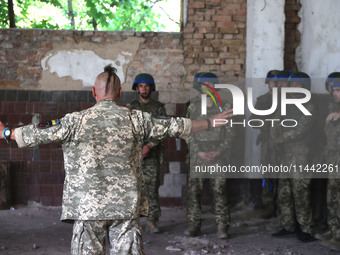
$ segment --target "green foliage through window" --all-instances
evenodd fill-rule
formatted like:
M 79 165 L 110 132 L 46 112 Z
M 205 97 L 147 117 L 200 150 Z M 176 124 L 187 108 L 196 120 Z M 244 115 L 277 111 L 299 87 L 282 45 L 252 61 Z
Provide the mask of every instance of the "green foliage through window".
M 9 0 L 0 2 L 0 28 L 10 28 L 9 2 L 13 3 L 14 18 L 15 27 L 20 28 L 67 29 L 88 30 L 134 31 L 169 31 L 169 25 L 172 27 L 170 31 L 179 31 L 179 26 L 180 0 Z M 170 3 L 172 8 L 168 7 Z

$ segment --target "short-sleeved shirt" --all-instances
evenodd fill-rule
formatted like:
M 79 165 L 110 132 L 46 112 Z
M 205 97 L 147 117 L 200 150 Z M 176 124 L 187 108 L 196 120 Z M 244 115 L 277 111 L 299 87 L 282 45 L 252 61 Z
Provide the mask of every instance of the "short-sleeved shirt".
M 29 125 L 14 129 L 18 147 L 31 147 L 42 144 L 57 142 L 62 144 L 66 174 L 64 184 L 61 220 L 94 220 L 129 219 L 137 217 L 142 209 L 139 205 L 141 197 L 140 192 L 141 179 L 138 170 L 141 163 L 142 147 L 144 140 L 153 139 L 162 139 L 167 136 L 186 138 L 190 134 L 191 126 L 191 120 L 182 118 L 156 118 L 147 113 L 134 110 L 132 111 L 125 107 L 119 106 L 111 99 L 104 99 L 88 109 L 68 114 L 48 127 L 41 125 Z

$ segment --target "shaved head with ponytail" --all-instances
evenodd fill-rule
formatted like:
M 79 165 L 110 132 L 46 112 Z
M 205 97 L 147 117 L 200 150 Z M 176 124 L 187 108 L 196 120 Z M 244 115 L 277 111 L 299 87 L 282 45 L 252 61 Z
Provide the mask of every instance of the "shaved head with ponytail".
M 93 95 L 96 99 L 97 102 L 101 100 L 102 99 L 110 98 L 116 100 L 118 100 L 120 96 L 121 92 L 121 83 L 119 78 L 116 73 L 117 72 L 116 68 L 112 67 L 112 65 L 111 64 L 104 67 L 104 72 L 100 73 L 97 77 L 95 81 L 95 85 L 93 89 Z

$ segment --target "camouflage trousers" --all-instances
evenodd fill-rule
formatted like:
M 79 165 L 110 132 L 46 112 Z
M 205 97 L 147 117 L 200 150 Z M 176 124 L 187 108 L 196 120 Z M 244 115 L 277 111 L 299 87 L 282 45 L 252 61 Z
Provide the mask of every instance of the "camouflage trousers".
M 108 234 L 110 250 L 110 255 L 122 254 L 131 255 L 144 255 L 140 224 L 139 219 L 123 220 L 113 220 L 91 221 L 74 221 L 73 232 L 71 247 L 71 255 L 106 255 L 106 246 L 105 241 Z
M 278 179 L 278 205 L 280 213 L 280 222 L 282 227 L 289 231 L 295 231 L 299 225 L 301 231 L 312 234 L 312 213 L 310 201 L 311 201 L 310 192 L 310 179 L 304 178 L 297 179 Z
M 327 192 L 327 200 L 328 220 L 328 224 L 331 230 L 332 234 L 332 238 L 337 240 L 340 241 L 340 179 L 336 179 L 330 178 L 332 179 L 328 179 Z
M 153 221 L 157 221 L 161 214 L 161 210 L 159 204 L 159 200 L 158 202 L 159 195 L 158 191 L 160 183 L 159 166 L 158 164 L 146 164 L 143 162 L 141 169 L 143 174 L 145 183 L 144 187 L 145 191 L 148 201 L 148 214 L 147 219 Z
M 277 186 L 277 179 L 272 178 L 270 179 L 267 178 L 265 181 L 265 185 L 262 188 L 262 203 L 265 208 L 276 208 Z M 277 151 L 270 148 L 269 145 L 269 141 L 266 141 L 262 143 L 261 148 L 261 163 L 264 165 L 269 165 L 267 164 L 276 165 L 277 163 L 276 157 L 277 155 Z
M 277 185 L 277 179 L 265 179 L 265 184 L 262 188 L 262 202 L 264 207 L 267 208 L 274 208 L 276 207 L 276 203 Z
M 227 204 L 226 187 L 226 178 L 213 178 L 209 179 L 211 188 L 213 195 L 213 203 L 212 205 L 214 210 L 216 223 L 221 224 L 228 226 L 230 225 L 230 216 L 229 209 Z M 188 224 L 199 227 L 201 223 L 201 197 L 203 189 L 204 178 L 190 178 L 190 174 L 189 176 L 187 195 L 187 218 Z

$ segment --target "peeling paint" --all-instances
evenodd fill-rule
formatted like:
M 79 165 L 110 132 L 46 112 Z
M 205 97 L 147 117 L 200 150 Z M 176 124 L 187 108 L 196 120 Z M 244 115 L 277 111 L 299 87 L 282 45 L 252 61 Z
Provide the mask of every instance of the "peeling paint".
M 42 73 L 42 78 L 39 82 L 39 89 L 54 90 L 69 90 L 86 89 L 93 86 L 97 75 L 102 72 L 107 64 L 112 64 L 116 69 L 124 90 L 124 83 L 126 79 L 127 68 L 135 56 L 140 44 L 140 43 L 144 41 L 144 38 L 128 38 L 122 41 L 117 42 L 97 44 L 85 42 L 83 43 L 66 43 L 54 44 L 53 50 L 49 51 L 41 61 Z
M 60 51 L 54 55 L 50 54 L 44 58 L 41 62 L 43 70 L 47 70 L 52 73 L 56 73 L 58 77 L 63 77 L 70 76 L 74 80 L 81 80 L 84 87 L 93 86 L 96 76 L 103 71 L 103 69 L 106 65 L 111 64 L 117 69 L 117 73 L 122 83 L 124 83 L 125 79 L 123 70 L 123 66 L 130 61 L 124 55 L 118 54 L 117 59 L 104 59 L 95 54 L 93 51 L 87 50 L 74 50 L 72 51 Z M 124 54 L 130 56 L 133 54 L 129 52 L 121 52 Z M 86 62 L 86 65 L 82 64 Z

